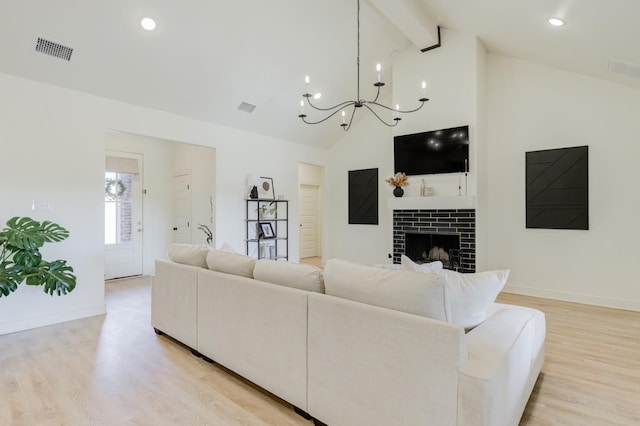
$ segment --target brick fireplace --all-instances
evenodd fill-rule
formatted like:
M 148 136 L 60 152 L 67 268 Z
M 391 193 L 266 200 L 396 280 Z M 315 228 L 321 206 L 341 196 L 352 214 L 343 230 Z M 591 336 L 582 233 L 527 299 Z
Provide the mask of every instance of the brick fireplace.
M 393 263 L 399 263 L 401 254 L 406 254 L 415 261 L 425 261 L 421 258 L 426 252 L 427 256 L 434 245 L 439 247 L 441 252 L 446 252 L 446 258 L 449 263 L 445 262 L 445 266 L 465 273 L 474 272 L 476 268 L 475 251 L 475 236 L 476 232 L 475 215 L 475 209 L 439 209 L 435 210 L 425 209 L 393 209 Z M 408 239 L 415 247 L 406 247 Z M 407 234 L 411 235 L 407 239 Z

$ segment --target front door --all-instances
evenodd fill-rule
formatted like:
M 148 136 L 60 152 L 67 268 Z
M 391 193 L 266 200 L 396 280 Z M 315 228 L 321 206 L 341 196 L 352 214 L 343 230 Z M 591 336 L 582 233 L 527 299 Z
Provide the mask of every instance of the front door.
M 142 155 L 130 153 L 108 153 L 110 157 L 124 158 L 137 161 L 139 171 L 105 171 L 105 192 L 104 196 L 105 214 L 105 279 L 111 279 L 131 276 L 142 275 L 143 269 L 142 179 L 140 171 L 142 167 Z M 127 163 L 126 159 L 123 163 Z

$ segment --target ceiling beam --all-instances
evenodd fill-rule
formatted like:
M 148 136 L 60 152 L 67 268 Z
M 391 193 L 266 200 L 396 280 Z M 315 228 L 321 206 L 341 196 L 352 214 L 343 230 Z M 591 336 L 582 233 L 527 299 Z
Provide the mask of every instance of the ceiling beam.
M 438 32 L 438 25 L 415 0 L 369 0 L 369 2 L 383 14 L 390 21 L 419 49 L 423 50 L 439 43 Z

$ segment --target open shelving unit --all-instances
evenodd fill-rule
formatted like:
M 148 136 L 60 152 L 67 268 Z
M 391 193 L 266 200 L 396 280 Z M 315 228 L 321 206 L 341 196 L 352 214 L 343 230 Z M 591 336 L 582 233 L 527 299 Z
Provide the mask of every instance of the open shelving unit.
M 276 260 L 288 260 L 288 200 L 278 200 L 246 199 L 246 236 L 245 240 L 246 246 L 246 254 L 253 257 L 260 259 L 264 258 Z

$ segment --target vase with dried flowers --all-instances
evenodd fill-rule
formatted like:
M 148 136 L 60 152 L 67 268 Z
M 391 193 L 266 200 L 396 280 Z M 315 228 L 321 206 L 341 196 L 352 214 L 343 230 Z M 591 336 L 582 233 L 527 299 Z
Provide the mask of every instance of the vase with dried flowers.
M 399 172 L 393 176 L 384 180 L 388 183 L 394 187 L 393 193 L 395 197 L 402 197 L 405 191 L 401 188 L 409 185 L 409 182 L 405 173 Z

